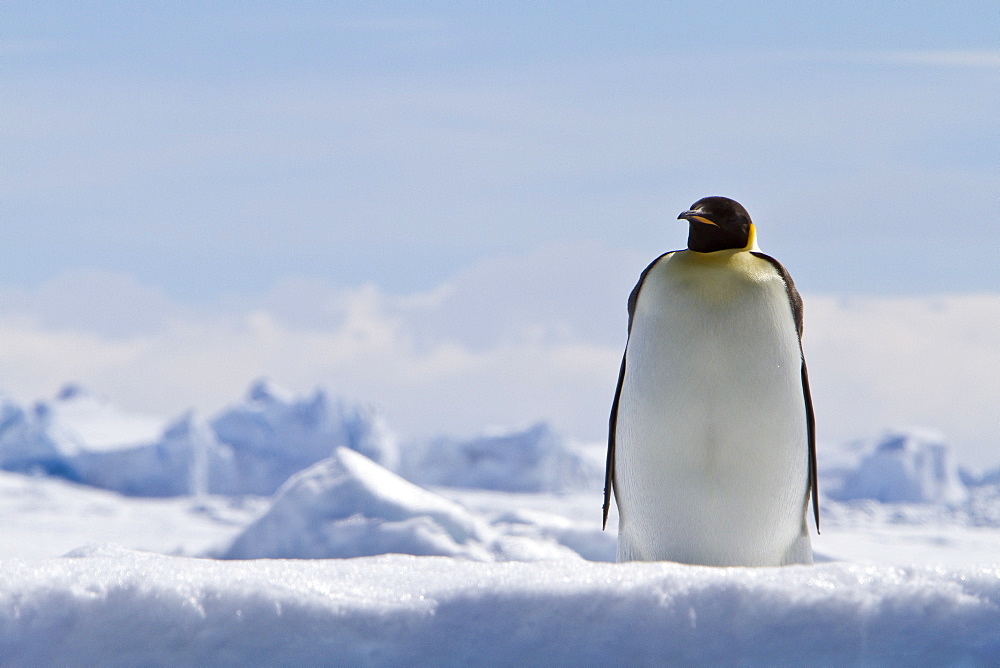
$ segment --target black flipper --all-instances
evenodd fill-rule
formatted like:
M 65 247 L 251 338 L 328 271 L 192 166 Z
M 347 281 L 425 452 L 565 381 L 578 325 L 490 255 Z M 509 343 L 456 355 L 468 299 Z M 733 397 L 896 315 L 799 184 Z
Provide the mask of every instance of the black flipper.
M 612 491 L 615 485 L 614 473 L 615 469 L 615 453 L 617 420 L 620 397 L 626 371 L 627 344 L 623 354 L 616 389 L 609 420 L 609 431 L 604 492 L 602 530 L 605 528 L 609 512 Z M 628 309 L 628 334 L 630 335 L 635 308 L 640 289 L 648 273 L 657 262 L 676 251 L 671 251 L 658 257 L 644 269 L 629 296 L 627 305 Z
M 753 255 L 767 261 L 775 267 L 785 284 L 798 336 L 801 360 L 801 376 L 807 427 L 809 477 L 806 503 L 811 498 L 818 535 L 820 522 L 819 517 L 815 420 L 808 377 L 807 369 L 801 342 L 803 327 L 803 302 L 790 275 L 780 262 L 774 258 L 759 251 L 751 251 Z
M 609 433 L 604 490 L 603 513 L 602 530 L 605 530 L 610 507 L 611 492 L 614 484 L 614 475 L 615 463 L 614 459 L 617 419 L 619 400 L 624 379 L 627 349 L 626 344 L 626 350 L 623 354 L 616 389 L 609 420 Z

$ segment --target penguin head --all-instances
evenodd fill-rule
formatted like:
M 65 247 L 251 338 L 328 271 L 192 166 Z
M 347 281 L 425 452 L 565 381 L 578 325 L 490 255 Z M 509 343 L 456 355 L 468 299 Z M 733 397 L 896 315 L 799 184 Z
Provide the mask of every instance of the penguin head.
M 716 196 L 702 198 L 694 203 L 689 210 L 682 212 L 677 218 L 689 221 L 688 249 L 694 251 L 704 253 L 730 249 L 743 249 L 751 247 L 754 243 L 755 231 L 749 215 L 744 207 L 732 199 Z

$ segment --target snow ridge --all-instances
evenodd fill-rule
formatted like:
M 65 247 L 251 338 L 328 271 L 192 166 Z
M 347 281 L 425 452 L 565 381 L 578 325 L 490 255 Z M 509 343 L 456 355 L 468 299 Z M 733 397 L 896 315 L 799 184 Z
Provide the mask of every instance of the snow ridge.
M 378 665 L 995 665 L 1000 655 L 1000 566 L 941 568 L 833 564 L 775 569 L 719 569 L 664 563 L 616 565 L 585 562 L 479 563 L 438 557 L 386 556 L 345 560 L 224 562 L 161 556 L 105 547 L 43 562 L 7 561 L 0 570 L 0 647 L 5 665 L 106 665 L 110 656 L 123 665 Z

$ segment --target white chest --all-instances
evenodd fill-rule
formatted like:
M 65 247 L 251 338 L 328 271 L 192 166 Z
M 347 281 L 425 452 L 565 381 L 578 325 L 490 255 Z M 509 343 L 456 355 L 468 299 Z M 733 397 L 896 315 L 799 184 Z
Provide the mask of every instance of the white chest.
M 800 347 L 784 283 L 770 264 L 747 253 L 717 254 L 709 261 L 677 253 L 651 268 L 637 298 L 626 356 L 626 372 L 620 397 L 617 430 L 616 475 L 622 532 L 652 558 L 709 563 L 749 560 L 767 564 L 801 533 L 803 501 L 807 482 L 807 450 Z M 729 554 L 749 546 L 759 552 L 742 559 Z

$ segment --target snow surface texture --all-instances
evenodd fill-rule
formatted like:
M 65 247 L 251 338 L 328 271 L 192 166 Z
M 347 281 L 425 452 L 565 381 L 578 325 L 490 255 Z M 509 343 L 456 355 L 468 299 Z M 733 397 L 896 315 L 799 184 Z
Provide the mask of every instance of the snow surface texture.
M 252 521 L 267 509 L 268 500 L 260 497 L 180 497 L 160 498 L 126 497 L 117 493 L 68 482 L 59 478 L 40 477 L 0 472 L 0 559 L 12 557 L 38 559 L 60 556 L 80 546 L 95 543 L 114 543 L 145 551 L 179 555 L 202 556 L 229 542 Z
M 51 561 L 3 561 L 0 572 L 0 663 L 7 665 L 564 665 L 996 665 L 1000 655 L 1000 566 L 941 568 L 834 564 L 776 569 L 718 569 L 663 563 L 613 565 L 575 561 L 486 564 L 438 557 L 388 556 L 345 560 L 224 562 L 155 555 L 100 547 Z

